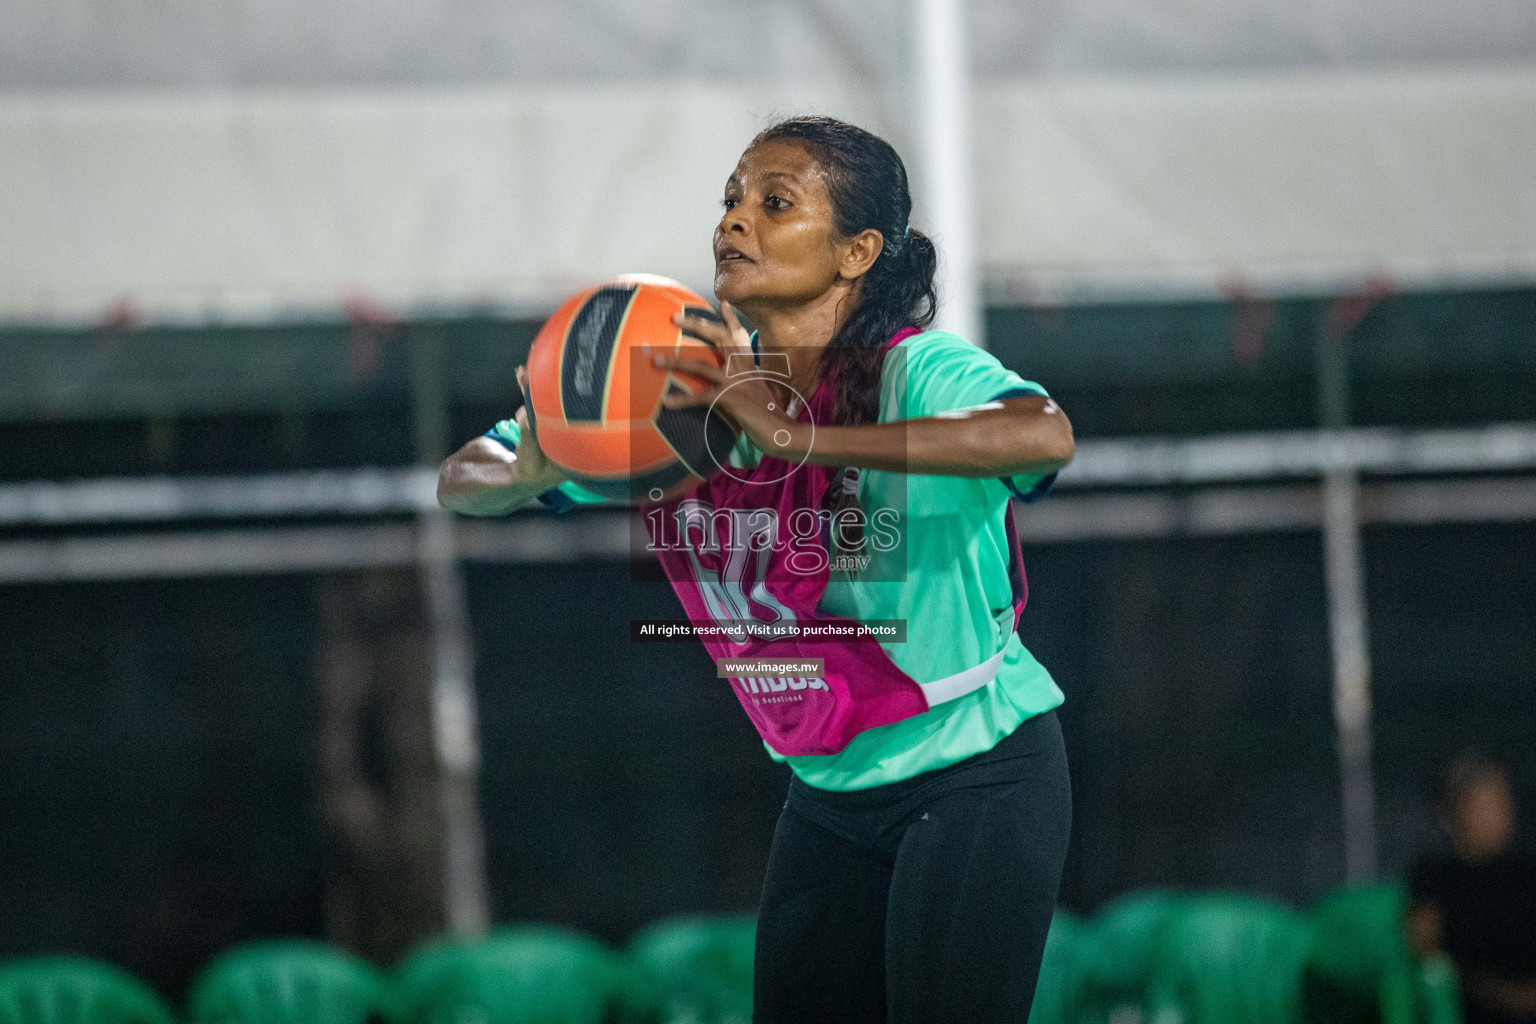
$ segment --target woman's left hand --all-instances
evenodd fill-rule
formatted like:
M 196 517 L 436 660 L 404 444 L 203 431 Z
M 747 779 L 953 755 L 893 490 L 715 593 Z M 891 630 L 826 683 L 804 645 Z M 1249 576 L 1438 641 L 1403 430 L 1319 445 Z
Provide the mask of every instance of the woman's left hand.
M 721 302 L 722 324 L 680 313 L 673 316 L 674 323 L 713 346 L 723 357 L 724 367 L 668 353 L 654 356 L 655 365 L 709 381 L 711 386 L 687 395 L 677 395 L 662 399 L 667 408 L 677 409 L 714 404 L 732 417 L 763 454 L 778 458 L 797 458 L 802 450 L 798 446 L 811 425 L 798 422 L 784 410 L 780 394 L 757 369 L 749 337 L 728 302 Z

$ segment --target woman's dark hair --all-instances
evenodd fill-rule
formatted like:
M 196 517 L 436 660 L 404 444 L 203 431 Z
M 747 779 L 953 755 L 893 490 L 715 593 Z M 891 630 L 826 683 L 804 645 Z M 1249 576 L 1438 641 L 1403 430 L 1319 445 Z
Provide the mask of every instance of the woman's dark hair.
M 867 229 L 879 230 L 884 240 L 883 250 L 863 278 L 859 301 L 822 353 L 818 376 L 837 388 L 832 422 L 843 426 L 878 421 L 881 371 L 886 343 L 902 327 L 929 328 L 936 312 L 936 250 L 930 238 L 908 227 L 912 203 L 904 164 L 891 145 L 878 136 L 845 122 L 822 116 L 801 116 L 780 121 L 758 134 L 752 144 L 789 139 L 802 145 L 822 169 L 826 177 L 838 235 L 845 238 Z

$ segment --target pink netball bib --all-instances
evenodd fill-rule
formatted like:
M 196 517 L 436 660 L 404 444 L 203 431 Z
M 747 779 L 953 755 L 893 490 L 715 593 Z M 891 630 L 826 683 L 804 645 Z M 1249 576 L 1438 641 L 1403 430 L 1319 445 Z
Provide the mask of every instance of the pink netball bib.
M 940 680 L 915 680 L 897 667 L 878 643 L 786 636 L 791 626 L 811 635 L 828 626 L 851 629 L 855 623 L 816 610 L 831 575 L 823 498 L 837 471 L 830 467 L 794 464 L 765 455 L 753 470 L 717 470 L 691 494 L 645 510 L 651 544 L 691 623 L 702 625 L 730 623 L 747 627 L 739 638 L 718 634 L 703 638 L 712 658 L 823 658 L 823 672 L 815 676 L 734 678 L 729 681 L 757 730 L 770 747 L 785 756 L 822 755 L 840 752 L 859 732 L 912 717 L 987 684 L 1001 665 L 1003 651 L 976 666 Z M 1015 630 L 1027 599 L 1027 584 L 1010 501 L 1006 511 Z M 795 418 L 829 423 L 834 394 L 823 385 Z M 918 332 L 909 327 L 893 336 L 887 348 Z

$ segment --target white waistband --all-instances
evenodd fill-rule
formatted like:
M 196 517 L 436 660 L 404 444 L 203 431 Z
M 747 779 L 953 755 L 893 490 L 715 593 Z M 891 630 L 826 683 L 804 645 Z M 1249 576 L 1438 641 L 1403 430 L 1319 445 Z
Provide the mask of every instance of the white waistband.
M 1001 666 L 1007 645 L 987 660 L 971 668 L 932 682 L 920 684 L 930 707 L 952 700 L 985 686 L 995 677 Z

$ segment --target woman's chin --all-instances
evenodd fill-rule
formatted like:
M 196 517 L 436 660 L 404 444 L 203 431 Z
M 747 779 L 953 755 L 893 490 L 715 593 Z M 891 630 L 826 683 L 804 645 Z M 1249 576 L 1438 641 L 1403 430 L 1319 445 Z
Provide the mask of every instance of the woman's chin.
M 754 295 L 754 291 L 745 280 L 745 275 L 741 272 L 746 268 L 737 263 L 727 262 L 717 266 L 714 278 L 714 292 L 717 299 L 730 303 L 734 306 L 738 306 L 745 302 L 750 302 Z

